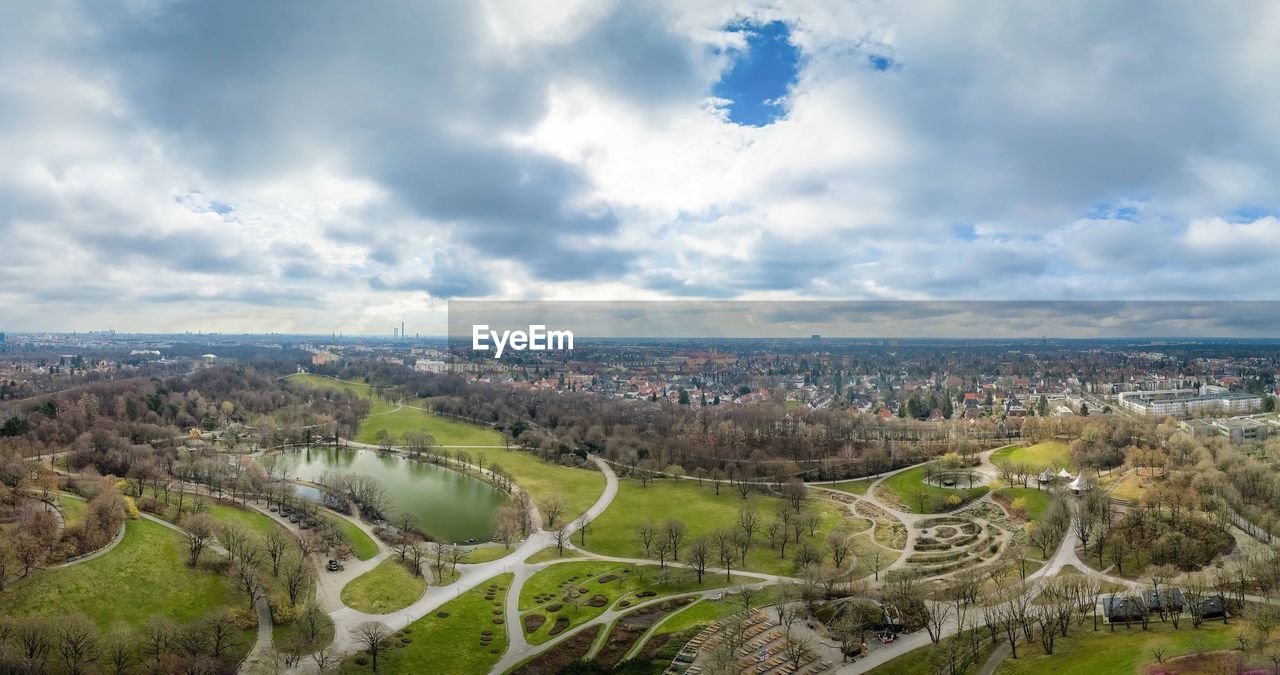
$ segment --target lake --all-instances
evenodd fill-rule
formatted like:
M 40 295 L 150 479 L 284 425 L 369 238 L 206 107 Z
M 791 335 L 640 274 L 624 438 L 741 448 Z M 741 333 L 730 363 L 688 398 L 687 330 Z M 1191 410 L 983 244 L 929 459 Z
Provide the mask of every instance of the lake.
M 286 450 L 278 454 L 286 463 L 286 476 L 318 483 L 322 474 L 327 471 L 368 475 L 380 481 L 390 495 L 395 512 L 409 512 L 417 517 L 424 531 L 439 540 L 457 543 L 473 538 L 479 541 L 488 541 L 492 536 L 499 509 L 507 504 L 506 494 L 483 481 L 427 462 L 415 461 L 389 454 L 381 454 L 376 451 L 326 447 Z

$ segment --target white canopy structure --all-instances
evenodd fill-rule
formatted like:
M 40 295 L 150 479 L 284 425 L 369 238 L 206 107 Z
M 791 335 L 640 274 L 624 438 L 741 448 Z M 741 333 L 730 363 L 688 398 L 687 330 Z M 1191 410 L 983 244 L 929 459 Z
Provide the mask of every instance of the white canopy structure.
M 1068 489 L 1076 493 L 1092 489 L 1092 485 L 1086 480 L 1083 474 L 1077 477 L 1068 485 Z
M 1060 478 L 1069 480 L 1072 478 L 1072 474 L 1068 473 L 1065 468 L 1059 470 L 1057 476 Z

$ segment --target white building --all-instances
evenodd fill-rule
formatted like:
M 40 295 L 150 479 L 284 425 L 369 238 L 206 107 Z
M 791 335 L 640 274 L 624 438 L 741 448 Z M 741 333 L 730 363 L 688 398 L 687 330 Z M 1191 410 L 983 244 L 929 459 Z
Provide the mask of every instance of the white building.
M 1222 392 L 1216 388 L 1211 392 L 1197 392 L 1193 390 L 1170 390 L 1123 392 L 1118 395 L 1119 407 L 1141 414 L 1148 415 L 1184 417 L 1210 411 L 1226 415 L 1246 414 L 1261 409 L 1263 401 L 1259 395 L 1236 392 Z

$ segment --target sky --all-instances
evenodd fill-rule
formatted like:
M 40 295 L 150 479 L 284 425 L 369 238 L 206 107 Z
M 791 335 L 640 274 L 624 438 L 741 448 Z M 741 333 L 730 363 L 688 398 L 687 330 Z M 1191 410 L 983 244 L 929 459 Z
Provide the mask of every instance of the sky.
M 735 0 L 673 1 L 271 2 L 140 0 L 101 2 L 0 3 L 0 331 L 81 330 L 390 334 L 403 320 L 409 333 L 443 333 L 447 302 L 460 299 L 555 300 L 1256 300 L 1273 298 L 1280 234 L 1280 4 L 1263 2 L 1072 2 Z

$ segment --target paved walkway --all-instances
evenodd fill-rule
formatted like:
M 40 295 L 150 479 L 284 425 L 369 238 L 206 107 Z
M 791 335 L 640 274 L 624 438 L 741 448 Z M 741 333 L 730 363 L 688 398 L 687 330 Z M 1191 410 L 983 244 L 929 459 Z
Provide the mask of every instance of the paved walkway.
M 546 564 L 531 565 L 525 560 L 545 548 L 556 545 L 552 533 L 538 528 L 508 555 L 490 562 L 459 566 L 460 574 L 458 579 L 447 585 L 429 587 L 424 595 L 411 605 L 392 613 L 375 615 L 344 607 L 330 612 L 335 628 L 334 650 L 340 653 L 352 653 L 359 650 L 352 633 L 364 622 L 377 621 L 395 631 L 437 610 L 440 606 L 497 575 L 510 572 L 514 574 L 521 584 Z M 586 512 L 586 520 L 594 520 L 606 510 L 616 496 L 618 489 L 618 479 L 612 468 L 597 458 L 592 458 L 606 477 L 606 487 L 601 496 Z M 519 585 L 512 583 L 508 588 L 508 604 L 514 597 L 515 607 L 518 612 Z M 508 617 L 506 624 L 510 637 L 519 623 L 517 614 Z M 576 519 L 564 528 L 569 532 L 574 532 L 581 519 Z M 515 630 L 519 643 L 524 643 L 522 632 Z

